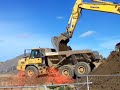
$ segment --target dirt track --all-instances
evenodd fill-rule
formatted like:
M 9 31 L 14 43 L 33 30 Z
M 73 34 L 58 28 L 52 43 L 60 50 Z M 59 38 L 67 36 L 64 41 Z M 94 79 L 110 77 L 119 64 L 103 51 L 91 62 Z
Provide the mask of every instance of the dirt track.
M 22 77 L 19 77 L 16 75 L 9 76 L 11 75 L 7 76 L 5 75 L 4 77 L 3 74 L 1 78 L 0 76 L 0 86 L 25 86 L 23 85 L 28 86 L 41 84 L 42 86 L 46 81 L 46 77 L 43 77 L 34 79 Z

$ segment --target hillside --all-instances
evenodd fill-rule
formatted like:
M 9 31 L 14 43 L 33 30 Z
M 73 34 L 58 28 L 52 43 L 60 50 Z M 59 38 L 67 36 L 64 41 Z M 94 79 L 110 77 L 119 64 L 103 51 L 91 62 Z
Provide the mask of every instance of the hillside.
M 0 65 L 4 64 L 2 63 L 4 62 L 0 62 Z
M 7 73 L 16 73 L 17 72 L 16 67 L 19 59 L 23 57 L 23 55 L 19 55 L 21 56 L 18 56 L 12 59 L 8 60 L 3 63 L 0 63 L 0 74 Z

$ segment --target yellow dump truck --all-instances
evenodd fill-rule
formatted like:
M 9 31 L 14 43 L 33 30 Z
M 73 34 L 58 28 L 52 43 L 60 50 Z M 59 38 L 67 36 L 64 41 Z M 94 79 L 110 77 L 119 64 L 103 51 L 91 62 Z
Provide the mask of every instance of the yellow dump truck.
M 28 50 L 25 50 L 24 55 L 24 57 L 20 59 L 17 66 L 17 70 L 22 71 L 24 71 L 26 76 L 33 77 L 38 77 L 40 75 L 48 74 L 48 68 L 50 67 L 59 69 L 61 74 L 64 76 L 69 76 L 73 77 L 75 74 L 78 78 L 79 77 L 82 75 L 90 73 L 94 68 L 98 66 L 100 58 L 98 53 L 94 53 L 93 51 L 89 50 L 79 50 L 71 51 L 73 50 L 68 51 L 64 51 L 56 52 L 56 50 L 55 49 L 43 48 L 35 48 L 37 49 L 32 49 L 31 48 L 30 53 L 27 53 Z

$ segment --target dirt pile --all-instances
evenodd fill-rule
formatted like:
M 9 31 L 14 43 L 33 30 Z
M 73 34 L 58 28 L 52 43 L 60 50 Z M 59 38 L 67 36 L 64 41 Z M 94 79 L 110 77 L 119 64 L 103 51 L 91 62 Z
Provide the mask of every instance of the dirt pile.
M 118 52 L 112 51 L 114 52 L 111 52 L 109 56 L 106 60 L 105 62 L 104 62 L 96 69 L 90 74 L 95 75 L 109 75 L 120 74 L 120 52 Z
M 20 86 L 29 86 L 42 85 L 46 83 L 47 79 L 47 77 L 43 76 L 37 78 L 33 78 L 32 76 L 32 78 L 28 77 L 26 77 L 24 72 L 18 72 L 17 77 L 16 75 L 17 82 L 18 80 L 17 85 Z
M 0 77 L 0 86 L 34 86 L 38 85 L 51 84 L 62 84 L 69 83 L 73 83 L 74 81 L 71 77 L 67 77 L 60 75 L 59 71 L 56 69 L 50 68 L 49 70 L 49 74 L 45 76 L 41 76 L 37 78 L 33 78 L 32 76 L 32 78 L 28 77 L 26 77 L 24 72 L 18 72 L 18 74 L 16 75 L 11 75 L 7 76 L 9 75 L 4 75 Z
M 74 81 L 75 80 L 71 77 L 64 76 L 60 74 L 59 69 L 49 68 L 48 72 L 49 72 L 48 76 L 47 77 L 47 83 L 50 84 L 48 83 L 53 84 L 60 84 L 73 83 Z
M 28 86 L 36 85 L 51 84 L 61 84 L 72 83 L 75 81 L 70 77 L 62 76 L 59 71 L 58 69 L 50 68 L 48 70 L 48 73 L 49 71 L 48 75 L 39 76 L 38 78 L 34 78 L 33 80 L 33 78 L 25 77 L 25 73 L 23 72 L 19 72 L 17 76 L 18 82 L 19 80 L 19 85 L 21 86 L 30 85 Z
M 95 75 L 109 75 L 107 76 L 98 76 L 88 78 L 92 81 L 91 88 L 93 90 L 120 90 L 120 76 L 108 76 L 111 75 L 120 75 L 120 52 L 116 52 L 114 51 L 112 52 L 111 52 L 109 56 L 104 63 L 103 63 L 96 69 L 90 74 Z

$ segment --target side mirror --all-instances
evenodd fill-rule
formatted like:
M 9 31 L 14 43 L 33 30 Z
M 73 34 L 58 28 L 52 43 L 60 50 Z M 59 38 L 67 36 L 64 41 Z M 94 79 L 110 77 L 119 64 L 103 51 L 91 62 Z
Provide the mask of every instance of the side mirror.
M 23 58 L 31 57 L 30 56 L 30 54 L 26 53 L 25 52 Z
M 25 49 L 24 52 L 24 57 L 23 55 L 24 58 L 29 57 L 30 57 L 31 49 Z

